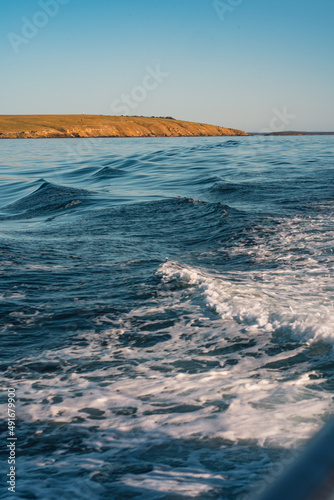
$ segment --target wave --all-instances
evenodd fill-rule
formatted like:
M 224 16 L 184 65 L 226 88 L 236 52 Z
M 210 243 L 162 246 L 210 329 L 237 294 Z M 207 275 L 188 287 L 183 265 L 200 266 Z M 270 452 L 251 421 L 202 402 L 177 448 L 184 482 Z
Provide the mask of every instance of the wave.
M 215 183 L 209 188 L 209 192 L 213 193 L 217 193 L 234 192 L 242 190 L 247 190 L 246 186 L 235 183 L 224 181 L 219 181 Z
M 203 144 L 196 145 L 195 147 L 190 147 L 189 150 L 191 152 L 198 152 L 211 151 L 211 150 L 215 151 L 220 149 L 231 148 L 239 147 L 242 142 L 244 145 L 244 138 L 232 139 L 225 139 L 221 140 L 221 137 L 220 139 L 212 141 L 210 140 L 207 142 Z
M 294 273 L 290 282 L 286 274 L 274 273 L 262 274 L 262 282 L 253 285 L 249 275 L 244 277 L 240 274 L 236 278 L 219 277 L 206 271 L 183 265 L 176 261 L 168 261 L 160 266 L 156 274 L 164 284 L 172 284 L 174 288 L 193 287 L 199 291 L 207 308 L 219 314 L 222 319 L 232 323 L 251 334 L 265 332 L 271 335 L 285 336 L 295 336 L 311 343 L 321 340 L 334 343 L 334 334 L 332 326 L 334 319 L 334 308 L 330 304 L 325 307 L 317 295 L 309 292 L 309 284 L 302 281 L 299 284 Z
M 206 242 L 218 240 L 228 232 L 232 232 L 234 228 L 232 217 L 236 211 L 221 203 L 211 203 L 185 197 L 176 197 L 133 203 L 94 211 L 84 217 L 81 222 L 92 232 L 98 234 L 105 231 L 109 228 L 111 232 L 120 231 L 124 234 L 124 228 L 127 228 L 127 244 L 131 247 L 134 243 L 136 247 L 144 242 L 144 248 L 149 250 L 153 254 L 166 256 L 180 245 L 187 248 L 204 246 Z
M 93 174 L 94 177 L 97 177 L 102 179 L 106 179 L 110 178 L 119 177 L 126 175 L 126 173 L 124 170 L 107 166 L 105 166 Z
M 42 180 L 42 184 L 32 193 L 2 208 L 2 212 L 8 212 L 14 215 L 0 217 L 2 220 L 28 218 L 32 218 L 70 209 L 87 201 L 94 194 L 88 190 L 58 185 Z
M 237 207 L 246 206 L 255 209 L 260 206 L 270 205 L 271 211 L 274 205 L 288 209 L 291 208 L 296 208 L 301 201 L 301 195 L 297 192 L 303 180 L 299 180 L 299 185 L 296 187 L 296 181 L 291 182 L 273 181 L 258 181 L 254 182 L 253 180 L 238 182 L 230 182 L 226 180 L 221 180 L 214 183 L 203 192 L 209 199 L 226 201 L 231 204 Z M 308 194 L 304 188 L 303 194 L 309 202 Z

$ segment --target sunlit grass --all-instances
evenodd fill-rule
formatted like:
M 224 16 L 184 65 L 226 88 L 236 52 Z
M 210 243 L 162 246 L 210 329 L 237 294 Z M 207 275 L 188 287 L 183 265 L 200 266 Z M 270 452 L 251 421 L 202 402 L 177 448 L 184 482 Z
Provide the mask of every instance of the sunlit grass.
M 104 137 L 163 136 L 210 136 L 233 135 L 246 135 L 243 131 L 216 126 L 177 120 L 172 118 L 128 116 L 83 115 L 0 115 L 0 137 Z

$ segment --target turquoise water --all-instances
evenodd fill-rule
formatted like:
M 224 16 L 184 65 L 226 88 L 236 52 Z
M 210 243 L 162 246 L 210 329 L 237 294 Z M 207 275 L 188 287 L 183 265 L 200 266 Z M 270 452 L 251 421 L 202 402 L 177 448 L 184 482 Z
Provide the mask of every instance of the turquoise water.
M 0 141 L 0 254 L 1 360 L 2 388 L 15 387 L 17 400 L 17 497 L 33 499 L 127 499 L 247 499 L 270 483 L 266 478 L 282 467 L 333 412 L 333 327 L 334 145 L 332 137 L 228 137 L 224 138 L 9 140 Z M 4 487 L 1 498 L 11 497 Z M 1 414 L 6 417 L 5 399 Z

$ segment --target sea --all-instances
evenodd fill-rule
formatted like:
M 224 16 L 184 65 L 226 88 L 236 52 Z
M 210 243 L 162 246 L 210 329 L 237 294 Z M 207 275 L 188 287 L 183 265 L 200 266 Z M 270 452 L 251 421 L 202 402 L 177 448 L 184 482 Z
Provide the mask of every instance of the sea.
M 175 500 L 187 499 L 252 500 L 273 481 L 333 414 L 334 364 L 334 246 L 334 138 L 329 136 L 49 139 L 1 140 L 0 145 L 0 232 L 1 438 L 2 444 L 1 499 L 92 500 L 96 499 Z M 8 440 L 15 449 L 15 471 L 10 471 Z M 16 413 L 8 427 L 8 395 Z M 9 490 L 8 475 L 15 473 L 15 494 Z

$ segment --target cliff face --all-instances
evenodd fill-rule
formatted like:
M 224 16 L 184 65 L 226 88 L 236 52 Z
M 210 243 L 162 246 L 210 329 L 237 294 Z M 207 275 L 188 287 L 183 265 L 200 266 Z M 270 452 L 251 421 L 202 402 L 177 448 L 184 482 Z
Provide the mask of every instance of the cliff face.
M 111 116 L 79 115 L 0 115 L 0 138 L 60 138 L 83 137 L 166 137 L 189 136 L 226 136 L 247 135 L 244 131 L 211 125 L 176 120 L 168 118 L 129 117 Z

